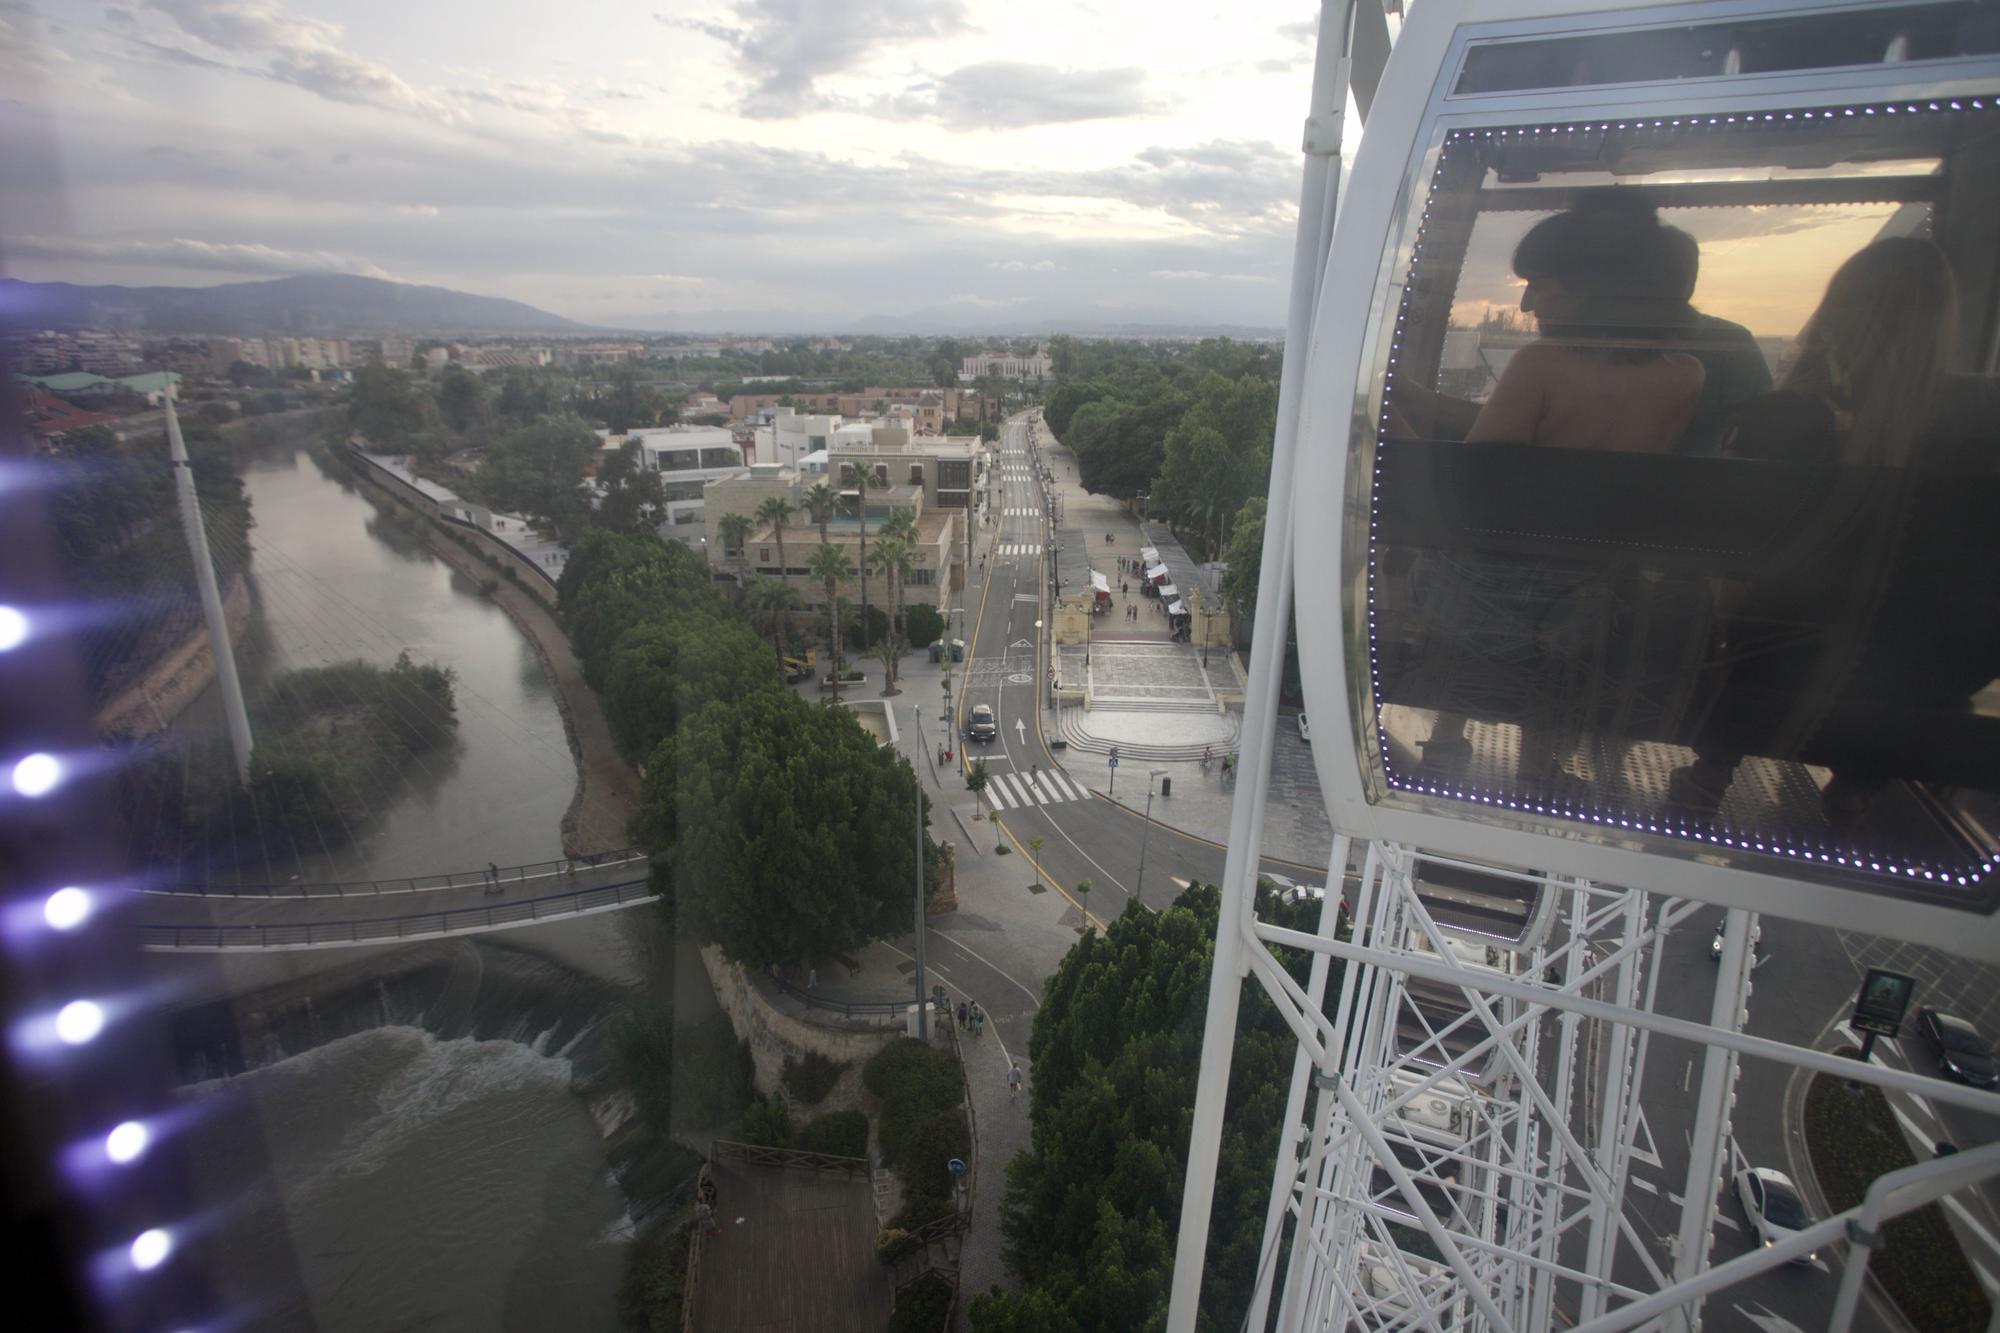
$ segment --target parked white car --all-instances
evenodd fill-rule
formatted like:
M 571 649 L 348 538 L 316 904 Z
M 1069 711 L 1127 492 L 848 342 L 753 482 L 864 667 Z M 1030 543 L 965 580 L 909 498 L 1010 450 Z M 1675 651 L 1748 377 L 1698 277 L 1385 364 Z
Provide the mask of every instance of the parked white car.
M 1297 729 L 1302 742 L 1309 745 L 1311 741 L 1311 730 L 1308 715 L 1302 711 L 1297 717 Z
M 1794 1184 L 1785 1174 L 1772 1168 L 1748 1167 L 1735 1175 L 1736 1192 L 1747 1218 L 1761 1245 L 1769 1247 L 1812 1225 L 1812 1221 Z M 1793 1262 L 1803 1264 L 1813 1263 L 1818 1258 L 1815 1252 L 1796 1257 Z

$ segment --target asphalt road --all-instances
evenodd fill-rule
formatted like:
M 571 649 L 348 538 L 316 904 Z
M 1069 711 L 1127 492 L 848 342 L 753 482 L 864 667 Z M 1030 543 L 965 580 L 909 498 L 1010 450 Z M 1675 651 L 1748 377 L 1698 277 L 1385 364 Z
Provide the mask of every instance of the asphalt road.
M 1134 897 L 1154 909 L 1170 901 L 1186 881 L 1219 882 L 1224 870 L 1225 850 L 1212 842 L 1182 834 L 1099 798 L 1073 799 L 1082 783 L 1049 780 L 1059 765 L 1043 734 L 1052 717 L 1045 705 L 1049 656 L 1045 620 L 1047 508 L 1029 451 L 1026 423 L 1018 418 L 1003 425 L 996 469 L 995 525 L 983 530 L 990 545 L 983 591 L 974 613 L 969 656 L 959 697 L 960 731 L 971 708 L 982 703 L 994 708 L 999 734 L 992 743 L 967 745 L 966 758 L 985 760 L 991 773 L 1034 782 L 1042 792 L 1065 798 L 1003 813 L 1001 825 L 1026 854 L 1038 836 L 1042 847 L 1031 854 L 1047 878 L 1066 893 L 1086 879 L 1092 887 L 1084 907 L 1099 921 L 1114 919 Z M 1324 867 L 1308 868 L 1266 857 L 1264 868 L 1293 876 L 1323 876 Z

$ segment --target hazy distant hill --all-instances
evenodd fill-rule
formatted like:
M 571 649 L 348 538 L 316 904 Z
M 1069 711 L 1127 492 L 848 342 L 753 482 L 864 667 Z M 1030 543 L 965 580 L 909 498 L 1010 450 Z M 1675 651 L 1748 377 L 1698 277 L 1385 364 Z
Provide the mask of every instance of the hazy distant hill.
M 638 313 L 607 318 L 622 327 L 683 334 L 793 335 L 798 334 L 871 334 L 889 337 L 936 335 L 977 336 L 1045 336 L 1062 333 L 1119 337 L 1224 336 L 1245 339 L 1280 338 L 1283 327 L 1223 322 L 1198 312 L 1139 307 L 1106 307 L 1087 302 L 1026 302 L 994 310 L 961 304 L 928 306 L 904 315 L 873 314 L 857 318 L 763 310 L 733 310 L 688 314 Z
M 85 286 L 0 279 L 0 310 L 7 310 L 10 322 L 41 328 L 85 328 L 239 335 L 284 332 L 304 334 L 388 333 L 447 335 L 592 332 L 589 327 L 512 300 L 478 296 L 442 288 L 345 275 L 306 275 L 204 287 Z

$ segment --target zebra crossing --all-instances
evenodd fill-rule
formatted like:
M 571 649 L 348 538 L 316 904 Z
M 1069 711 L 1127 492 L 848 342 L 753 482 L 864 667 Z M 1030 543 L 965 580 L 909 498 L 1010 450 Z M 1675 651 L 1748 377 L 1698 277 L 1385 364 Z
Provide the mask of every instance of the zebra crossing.
M 1025 517 L 1039 517 L 1041 511 L 1037 508 L 1029 507 L 1025 508 L 1007 508 L 1003 510 L 1004 516 Z
M 1040 548 L 1033 544 L 999 544 L 994 549 L 994 554 L 1002 556 L 1017 556 L 1038 554 Z
M 1027 774 L 1015 772 L 990 774 L 984 793 L 989 802 L 999 811 L 1089 799 L 1089 791 L 1064 774 L 1052 770 Z

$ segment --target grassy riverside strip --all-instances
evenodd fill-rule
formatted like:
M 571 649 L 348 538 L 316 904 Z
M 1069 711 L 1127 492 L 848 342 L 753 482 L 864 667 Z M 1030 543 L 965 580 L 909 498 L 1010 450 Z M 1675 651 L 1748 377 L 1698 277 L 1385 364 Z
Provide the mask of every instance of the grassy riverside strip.
M 1871 1256 L 1870 1271 L 1914 1326 L 1929 1333 L 1987 1329 L 1992 1310 L 1939 1204 L 1932 1204 L 1885 1223 L 1886 1242 Z M 1858 1205 L 1875 1177 L 1914 1164 L 1915 1160 L 1885 1096 L 1871 1085 L 1851 1091 L 1845 1080 L 1823 1074 L 1814 1078 L 1806 1094 L 1804 1122 L 1813 1169 L 1829 1209 L 1838 1212 Z M 1853 1056 L 1852 1047 L 1839 1053 Z

